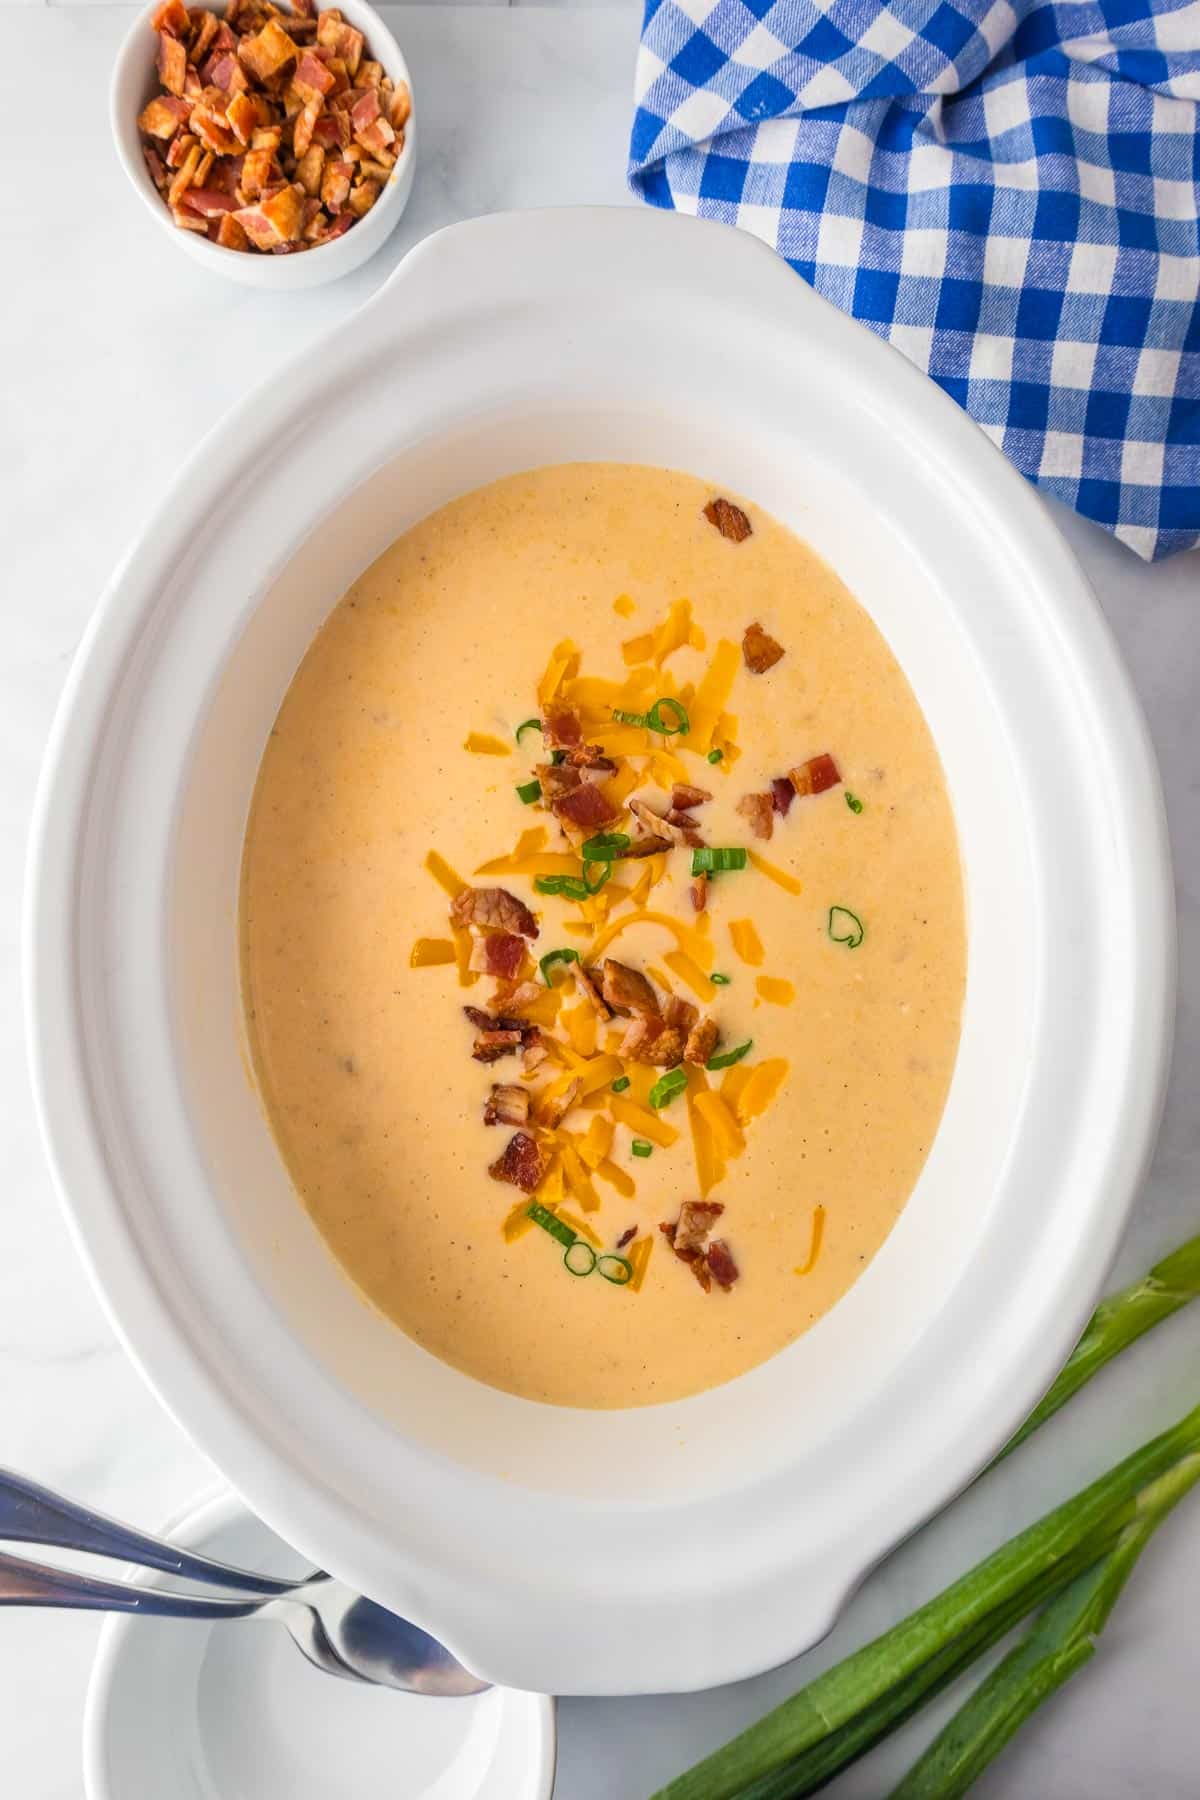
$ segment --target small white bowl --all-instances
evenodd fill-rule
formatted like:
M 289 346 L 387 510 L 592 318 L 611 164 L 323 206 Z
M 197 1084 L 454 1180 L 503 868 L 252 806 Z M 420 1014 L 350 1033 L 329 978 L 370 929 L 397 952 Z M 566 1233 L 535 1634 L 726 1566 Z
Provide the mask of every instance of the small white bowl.
M 142 109 L 159 90 L 155 67 L 155 39 L 150 22 L 159 0 L 152 0 L 134 22 L 117 55 L 110 92 L 110 118 L 117 154 L 135 192 L 174 244 L 212 272 L 249 287 L 297 290 L 314 287 L 344 276 L 363 264 L 386 240 L 404 212 L 412 188 L 416 151 L 416 108 L 406 125 L 404 147 L 374 207 L 342 236 L 301 254 L 281 255 L 230 250 L 199 234 L 177 228 L 146 167 L 137 121 Z M 383 19 L 365 0 L 336 0 L 344 19 L 365 34 L 368 50 L 394 82 L 412 83 L 405 57 Z
M 102 1629 L 87 1700 L 83 1752 L 86 1800 L 208 1800 L 326 1800 L 339 1795 L 378 1800 L 550 1800 L 555 1779 L 555 1702 L 546 1696 L 497 1688 L 470 1699 L 433 1699 L 339 1681 L 311 1667 L 275 1622 L 219 1625 L 119 1614 Z M 166 1533 L 177 1544 L 271 1573 L 291 1576 L 310 1566 L 232 1496 L 222 1495 L 190 1508 Z M 130 1571 L 147 1586 L 176 1585 L 163 1576 Z

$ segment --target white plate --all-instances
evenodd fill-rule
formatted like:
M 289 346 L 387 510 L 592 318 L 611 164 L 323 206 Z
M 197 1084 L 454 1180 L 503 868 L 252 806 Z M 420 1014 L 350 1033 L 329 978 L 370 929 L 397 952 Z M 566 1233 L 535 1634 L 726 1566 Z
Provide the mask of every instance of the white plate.
M 554 1783 L 555 1743 L 554 1701 L 544 1696 L 496 1689 L 472 1699 L 437 1700 L 356 1685 L 323 1674 L 307 1663 L 278 1622 L 207 1624 L 121 1614 L 103 1626 L 83 1727 L 86 1800 L 385 1800 L 550 1800 Z M 192 1509 L 165 1533 L 175 1543 L 229 1562 L 281 1576 L 300 1575 L 310 1566 L 233 1498 L 221 1496 Z M 146 1585 L 180 1587 L 164 1575 L 128 1572 Z
M 1173 975 L 1173 917 L 1162 801 L 1143 723 L 1097 605 L 1038 498 L 945 395 L 741 232 L 644 210 L 583 210 L 486 218 L 426 240 L 358 317 L 279 375 L 204 442 L 106 594 L 68 684 L 38 805 L 29 893 L 29 994 L 36 1086 L 50 1152 L 81 1245 L 125 1341 L 169 1407 L 260 1514 L 315 1561 L 431 1630 L 479 1673 L 507 1685 L 562 1694 L 712 1686 L 784 1660 L 820 1637 L 867 1568 L 967 1482 L 1036 1400 L 1068 1353 L 1104 1275 L 1152 1141 L 1165 1075 Z M 961 835 L 971 925 L 962 1047 L 942 1127 L 914 1194 L 878 1258 L 819 1327 L 737 1382 L 671 1406 L 601 1413 L 546 1407 L 498 1393 L 435 1360 L 360 1302 L 294 1198 L 241 1062 L 235 919 L 243 823 L 262 747 L 291 674 L 328 607 L 393 537 L 455 494 L 518 468 L 581 457 L 680 466 L 752 497 L 812 541 L 869 609 L 907 671 L 940 746 Z

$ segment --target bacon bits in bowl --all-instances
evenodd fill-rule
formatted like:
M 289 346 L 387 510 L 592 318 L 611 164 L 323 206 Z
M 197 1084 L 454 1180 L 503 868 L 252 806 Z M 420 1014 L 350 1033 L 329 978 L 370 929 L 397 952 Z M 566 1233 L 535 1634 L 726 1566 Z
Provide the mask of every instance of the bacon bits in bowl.
M 231 0 L 223 12 L 174 0 L 160 0 L 136 22 L 118 57 L 111 97 L 113 132 L 126 174 L 151 211 L 178 244 L 215 271 L 248 285 L 296 288 L 317 285 L 347 273 L 372 255 L 400 218 L 411 188 L 415 150 L 411 87 L 401 50 L 377 14 L 358 0 L 318 12 L 313 0 L 298 0 L 290 12 L 266 0 Z

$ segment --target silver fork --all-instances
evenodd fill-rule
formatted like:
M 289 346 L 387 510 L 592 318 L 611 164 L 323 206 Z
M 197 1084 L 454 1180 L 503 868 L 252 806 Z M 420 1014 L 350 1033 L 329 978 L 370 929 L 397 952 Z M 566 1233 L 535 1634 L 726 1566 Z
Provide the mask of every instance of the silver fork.
M 434 1637 L 318 1570 L 292 1581 L 257 1574 L 175 1547 L 87 1509 L 15 1473 L 0 1470 L 0 1538 L 110 1557 L 244 1595 L 243 1599 L 184 1594 L 69 1571 L 0 1553 L 0 1605 L 82 1609 L 208 1620 L 277 1619 L 312 1664 L 338 1677 L 430 1695 L 461 1696 L 481 1692 L 489 1685 L 470 1674 Z

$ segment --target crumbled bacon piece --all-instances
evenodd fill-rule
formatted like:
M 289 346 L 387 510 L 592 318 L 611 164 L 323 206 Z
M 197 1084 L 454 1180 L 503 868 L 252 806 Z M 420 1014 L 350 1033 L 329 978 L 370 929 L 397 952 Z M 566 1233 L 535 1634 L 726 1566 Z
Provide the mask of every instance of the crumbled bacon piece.
M 573 791 L 579 787 L 583 778 L 579 769 L 567 762 L 561 764 L 543 763 L 536 765 L 535 772 L 541 788 L 543 800 L 550 804 L 561 795 Z
M 519 1029 L 495 1029 L 489 1028 L 480 1032 L 473 1045 L 472 1055 L 475 1060 L 485 1063 L 491 1063 L 506 1055 L 515 1053 L 522 1045 L 524 1033 Z
M 560 749 L 568 751 L 582 744 L 582 729 L 578 717 L 569 707 L 552 704 L 546 708 L 542 724 L 543 736 L 547 748 L 551 750 Z
M 270 18 L 257 34 L 242 37 L 237 48 L 238 58 L 251 75 L 264 85 L 281 76 L 298 58 L 298 46 L 276 18 Z
M 719 1038 L 719 1028 L 715 1020 L 706 1018 L 695 1024 L 689 1032 L 683 1054 L 683 1060 L 690 1064 L 705 1065 L 713 1054 Z
M 183 204 L 204 218 L 210 219 L 214 218 L 218 219 L 236 209 L 238 204 L 235 198 L 220 190 L 193 186 L 183 197 Z
M 533 915 L 520 899 L 500 887 L 466 888 L 451 903 L 450 914 L 452 923 L 459 927 L 474 925 L 514 933 L 534 940 L 538 935 L 538 927 Z
M 751 623 L 744 632 L 742 646 L 745 665 L 752 673 L 761 674 L 773 667 L 785 654 L 784 648 L 756 622 Z
M 717 1218 L 725 1211 L 721 1202 L 688 1202 L 683 1203 L 679 1217 L 674 1223 L 662 1222 L 659 1228 L 670 1244 L 678 1258 L 688 1264 L 699 1284 L 706 1293 L 710 1291 L 713 1279 L 726 1292 L 738 1278 L 739 1271 L 725 1240 L 708 1240 Z
M 326 161 L 321 181 L 320 195 L 326 209 L 336 213 L 346 204 L 350 191 L 353 165 L 340 160 Z
M 713 798 L 710 792 L 699 787 L 684 783 L 675 783 L 672 792 L 672 809 L 676 811 L 688 811 L 709 801 Z
M 540 1034 L 536 1030 L 526 1036 L 522 1053 L 522 1064 L 525 1073 L 534 1073 L 548 1058 L 550 1053 Z
M 499 990 L 488 1003 L 488 1011 L 494 1015 L 504 1010 L 518 1016 L 523 1008 L 539 1000 L 546 990 L 535 981 L 521 981 L 506 994 Z
M 714 1239 L 707 1245 L 704 1260 L 712 1277 L 724 1291 L 729 1291 L 739 1277 L 740 1271 L 724 1239 Z
M 166 169 L 162 159 L 154 148 L 146 144 L 143 148 L 143 155 L 152 180 L 160 192 L 164 191 L 168 184 Z
M 506 932 L 490 932 L 478 940 L 473 947 L 469 965 L 472 970 L 503 980 L 515 981 L 525 956 L 525 943 L 523 937 Z
M 665 1023 L 678 1029 L 687 1034 L 691 1031 L 699 1016 L 697 1007 L 689 1001 L 679 996 L 673 996 L 668 998 L 663 1007 L 663 1016 Z
M 180 39 L 164 30 L 160 31 L 156 65 L 160 82 L 171 94 L 179 97 L 183 97 L 188 61 L 186 48 Z
M 293 79 L 294 86 L 305 100 L 321 100 L 336 87 L 336 79 L 325 63 L 312 53 L 305 51 L 300 57 Z
M 684 1201 L 677 1219 L 672 1225 L 664 1224 L 659 1227 L 667 1237 L 676 1255 L 687 1261 L 700 1254 L 717 1220 L 725 1210 L 723 1203 L 704 1201 Z
M 581 994 L 605 1021 L 610 1021 L 612 1014 L 600 991 L 602 979 L 601 973 L 595 969 L 583 967 L 579 962 L 570 965 L 573 978 Z
M 635 839 L 622 853 L 622 859 L 627 860 L 669 852 L 673 846 L 669 837 L 646 834 Z
M 352 80 L 357 75 L 365 46 L 363 33 L 343 21 L 340 11 L 329 9 L 318 14 L 317 42 L 332 52 L 345 63 L 347 73 Z
M 557 817 L 581 829 L 596 831 L 611 823 L 617 816 L 617 810 L 594 782 L 582 781 L 575 789 L 557 796 L 551 803 L 551 809 Z
M 833 756 L 823 753 L 789 771 L 789 779 L 796 794 L 803 797 L 816 795 L 840 783 L 842 778 Z
M 752 527 L 746 514 L 742 509 L 723 497 L 716 497 L 703 508 L 705 518 L 727 539 L 739 544 L 752 534 Z
M 632 1225 L 625 1230 L 617 1240 L 616 1247 L 617 1251 L 621 1250 L 635 1238 L 637 1237 L 639 1228 L 637 1225 Z
M 745 795 L 739 802 L 737 812 L 747 819 L 755 836 L 760 839 L 768 840 L 772 837 L 774 805 L 771 793 L 755 793 Z
M 603 967 L 601 993 L 606 1004 L 616 1013 L 626 1015 L 630 1013 L 657 1016 L 660 1010 L 656 994 L 648 980 L 639 972 L 611 958 L 606 958 Z
M 243 148 L 236 134 L 229 126 L 226 114 L 206 101 L 198 101 L 192 106 L 188 121 L 189 129 L 195 134 L 206 149 L 220 156 L 238 154 Z M 224 94 L 220 99 L 224 104 Z
M 239 209 L 235 215 L 253 244 L 260 249 L 271 248 L 294 242 L 299 237 L 304 221 L 303 203 L 305 196 L 298 184 L 289 184 L 263 197 L 257 204 Z
M 561 1093 L 544 1099 L 540 1102 L 541 1122 L 549 1128 L 554 1128 L 560 1123 L 578 1099 L 581 1085 L 579 1079 L 573 1079 Z
M 676 1028 L 667 1027 L 649 1043 L 639 1059 L 654 1066 L 670 1069 L 678 1066 L 683 1059 L 684 1043 L 684 1034 Z
M 667 838 L 671 845 L 694 847 L 701 841 L 693 820 L 682 826 L 671 819 L 658 814 L 646 803 L 633 797 L 628 803 L 629 809 L 637 820 L 652 837 Z
M 698 913 L 705 911 L 707 904 L 709 878 L 707 872 L 701 872 L 690 884 L 689 892 L 693 909 Z
M 616 772 L 616 762 L 606 756 L 599 745 L 583 743 L 576 746 L 566 753 L 565 763 L 576 768 L 595 770 L 607 775 Z
M 189 20 L 194 24 L 195 34 L 188 48 L 188 57 L 191 63 L 198 66 L 207 54 L 217 35 L 220 22 L 216 14 L 206 8 L 198 8 L 189 14 Z
M 249 240 L 233 213 L 225 213 L 220 220 L 217 232 L 216 241 L 224 247 L 239 251 L 249 251 L 251 247 Z
M 523 1126 L 529 1121 L 530 1099 L 528 1089 L 515 1084 L 493 1084 L 485 1101 L 483 1119 L 486 1126 L 500 1125 Z
M 648 1060 L 647 1053 L 650 1047 L 666 1028 L 662 1020 L 652 1015 L 641 1015 L 631 1019 L 619 1045 L 619 1055 L 626 1060 Z
M 485 1009 L 470 1005 L 464 1005 L 463 1012 L 470 1022 L 480 1031 L 496 1029 L 508 1032 L 516 1032 L 523 1038 L 529 1035 L 536 1035 L 536 1027 L 516 1016 L 509 1016 L 500 1009 L 505 1005 L 512 1005 L 514 996 L 510 995 L 494 1009 Z
M 152 16 L 152 28 L 157 32 L 167 32 L 178 38 L 186 37 L 190 32 L 192 23 L 187 9 L 182 0 L 163 0 Z
M 141 132 L 150 137 L 168 141 L 188 121 L 192 108 L 191 103 L 183 98 L 159 95 L 150 101 L 139 116 L 138 125 Z
M 396 82 L 389 109 L 389 120 L 397 132 L 402 132 L 412 111 L 411 93 L 406 82 Z
M 509 1141 L 500 1157 L 489 1166 L 489 1174 L 494 1180 L 511 1183 L 529 1194 L 533 1193 L 545 1176 L 548 1159 L 534 1138 L 522 1131 L 517 1131 Z
M 792 802 L 795 796 L 795 791 L 788 777 L 772 778 L 771 785 L 771 793 L 774 810 L 781 817 L 786 818 Z

